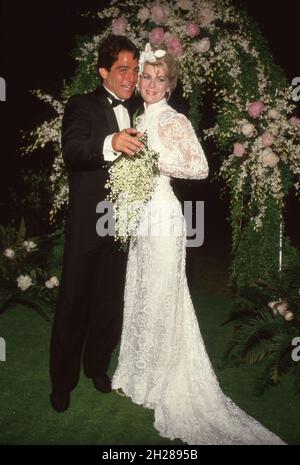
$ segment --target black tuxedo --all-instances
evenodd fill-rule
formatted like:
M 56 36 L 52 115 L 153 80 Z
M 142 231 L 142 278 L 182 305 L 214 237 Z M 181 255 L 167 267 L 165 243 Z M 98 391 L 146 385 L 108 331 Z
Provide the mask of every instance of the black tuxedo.
M 66 222 L 64 260 L 59 296 L 53 328 L 50 353 L 50 371 L 53 389 L 57 392 L 70 391 L 76 386 L 79 378 L 81 358 L 83 352 L 83 367 L 87 377 L 94 378 L 104 373 L 108 368 L 111 354 L 120 337 L 122 324 L 123 302 L 126 262 L 126 255 L 119 250 L 112 236 L 99 237 L 96 232 L 96 223 L 100 216 L 96 212 L 96 205 L 107 196 L 107 191 L 104 187 L 107 177 L 107 164 L 104 160 L 102 150 L 106 136 L 119 131 L 115 114 L 102 88 L 98 87 L 95 92 L 71 97 L 66 106 L 62 126 L 62 152 L 69 176 L 69 202 Z

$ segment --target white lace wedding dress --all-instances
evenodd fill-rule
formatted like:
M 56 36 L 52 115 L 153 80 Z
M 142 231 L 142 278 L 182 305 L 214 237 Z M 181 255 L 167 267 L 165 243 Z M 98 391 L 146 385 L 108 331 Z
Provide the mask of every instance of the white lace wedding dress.
M 178 438 L 189 444 L 284 444 L 281 440 L 244 412 L 222 393 L 205 349 L 188 288 L 185 270 L 185 225 L 180 205 L 174 194 L 170 184 L 170 176 L 184 178 L 205 178 L 208 174 L 207 161 L 190 123 L 185 116 L 172 109 L 165 99 L 148 107 L 138 120 L 138 130 L 148 132 L 149 145 L 160 153 L 159 165 L 161 173 L 153 197 L 147 206 L 140 224 L 139 235 L 135 244 L 130 246 L 126 280 L 124 318 L 118 366 L 112 381 L 113 390 L 119 388 L 136 403 L 155 410 L 155 427 L 163 437 L 173 439 Z M 182 225 L 182 232 L 178 235 L 178 224 Z M 169 214 L 165 214 L 167 204 Z M 175 219 L 177 227 L 173 228 Z

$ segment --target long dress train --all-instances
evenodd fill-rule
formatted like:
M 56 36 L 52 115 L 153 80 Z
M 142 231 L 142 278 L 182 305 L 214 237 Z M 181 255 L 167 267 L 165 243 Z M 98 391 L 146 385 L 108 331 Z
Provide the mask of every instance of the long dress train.
M 170 182 L 170 176 L 186 178 L 205 178 L 208 174 L 207 161 L 189 121 L 170 107 L 165 99 L 148 107 L 138 121 L 138 129 L 143 132 L 147 130 L 149 145 L 160 153 L 159 163 L 160 175 L 151 200 L 147 205 L 140 223 L 137 240 L 130 246 L 126 280 L 124 318 L 118 366 L 112 381 L 113 390 L 119 388 L 136 403 L 155 410 L 155 427 L 162 437 L 173 439 L 178 438 L 189 444 L 284 444 L 281 440 L 234 404 L 221 390 L 207 354 L 189 292 L 185 272 L 186 239 L 185 224 L 180 205 L 173 192 Z

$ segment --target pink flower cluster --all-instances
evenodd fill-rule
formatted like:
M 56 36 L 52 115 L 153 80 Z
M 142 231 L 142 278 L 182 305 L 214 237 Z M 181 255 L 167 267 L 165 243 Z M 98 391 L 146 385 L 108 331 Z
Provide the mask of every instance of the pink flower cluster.
M 164 37 L 164 40 L 167 46 L 168 52 L 172 54 L 173 56 L 178 57 L 183 54 L 183 48 L 180 40 L 179 37 L 168 32 L 167 32 Z
M 300 127 L 300 118 L 299 118 L 295 116 L 291 117 L 289 120 L 290 124 L 291 124 L 295 127 Z
M 180 40 L 179 37 L 168 32 L 166 34 L 162 28 L 154 28 L 148 35 L 150 43 L 154 45 L 158 45 L 162 43 L 163 41 L 166 44 L 168 52 L 175 56 L 175 57 L 179 57 L 183 52 L 183 48 Z
M 189 37 L 193 38 L 199 34 L 200 30 L 200 28 L 198 24 L 191 22 L 190 22 L 186 24 L 186 32 Z
M 262 142 L 266 147 L 270 147 L 274 142 L 274 137 L 270 132 L 266 131 L 265 131 L 262 136 Z
M 256 118 L 260 116 L 261 114 L 265 109 L 265 105 L 260 101 L 256 101 L 251 103 L 248 105 L 248 113 L 252 118 Z
M 151 8 L 151 21 L 158 25 L 164 24 L 166 22 L 170 12 L 170 8 L 167 4 L 164 4 L 160 5 L 156 5 Z
M 233 150 L 234 155 L 238 157 L 242 157 L 243 156 L 245 152 L 245 148 L 243 144 L 237 142 L 235 143 L 234 144 L 234 152 Z
M 124 35 L 126 31 L 128 24 L 128 23 L 127 19 L 123 17 L 120 17 L 116 19 L 113 19 L 112 24 L 112 34 L 117 35 Z
M 158 27 L 156 28 L 155 28 L 150 32 L 148 37 L 149 37 L 150 44 L 157 45 L 162 43 L 164 39 L 165 33 L 163 29 Z

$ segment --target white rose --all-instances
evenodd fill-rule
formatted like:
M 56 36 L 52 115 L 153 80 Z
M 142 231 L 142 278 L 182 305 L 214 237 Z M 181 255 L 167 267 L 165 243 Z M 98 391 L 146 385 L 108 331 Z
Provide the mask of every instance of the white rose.
M 28 252 L 33 249 L 37 247 L 37 245 L 32 241 L 25 241 L 24 240 L 23 245 L 25 248 L 27 252 Z
M 285 320 L 290 321 L 293 319 L 294 315 L 291 311 L 286 311 L 288 312 L 285 312 L 284 316 Z
M 6 250 L 5 248 L 3 255 L 8 258 L 11 259 L 13 259 L 15 257 L 15 253 L 13 249 L 9 248 L 7 248 Z
M 49 281 L 53 284 L 54 287 L 57 287 L 59 285 L 59 281 L 57 277 L 56 276 L 52 276 L 54 277 L 51 277 Z
M 261 154 L 260 159 L 264 167 L 274 167 L 278 164 L 279 160 L 279 158 L 270 148 L 265 148 Z
M 215 20 L 215 14 L 213 10 L 208 7 L 204 7 L 200 9 L 199 20 L 202 27 L 206 27 L 210 24 Z
M 246 124 L 243 124 L 241 129 L 244 136 L 245 135 L 247 137 L 251 137 L 253 135 L 254 129 L 255 129 L 253 124 L 249 123 L 244 123 Z
M 210 42 L 209 38 L 204 38 L 200 40 L 193 43 L 192 47 L 195 52 L 203 53 L 207 52 L 210 48 Z
M 50 289 L 51 289 L 58 286 L 59 284 L 59 282 L 56 276 L 51 277 L 49 280 L 48 279 L 45 283 L 45 286 Z
M 279 303 L 277 303 L 276 307 L 278 312 L 280 315 L 284 315 L 287 311 L 288 310 L 288 306 L 287 302 L 283 301 Z
M 18 287 L 23 291 L 24 291 L 31 286 L 33 285 L 32 280 L 30 276 L 26 275 L 22 275 L 17 278 Z
M 278 119 L 280 117 L 280 113 L 276 110 L 274 109 L 270 109 L 269 111 L 268 109 L 268 114 L 270 118 L 274 119 Z
M 192 10 L 193 6 L 193 4 L 191 0 L 178 0 L 176 5 L 183 10 Z
M 137 18 L 143 23 L 148 19 L 149 19 L 151 15 L 149 9 L 146 7 L 141 7 L 137 15 Z

